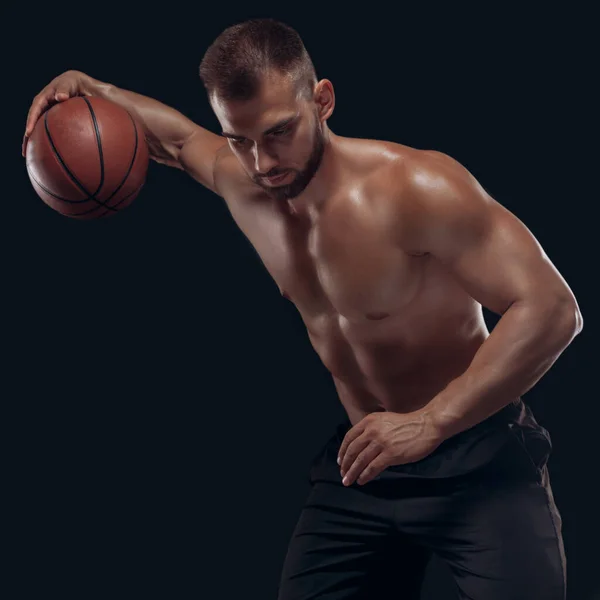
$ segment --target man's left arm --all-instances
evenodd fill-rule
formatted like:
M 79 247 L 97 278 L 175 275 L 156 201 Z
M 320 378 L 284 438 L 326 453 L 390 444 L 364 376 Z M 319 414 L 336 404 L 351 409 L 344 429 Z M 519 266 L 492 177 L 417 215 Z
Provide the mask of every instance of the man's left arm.
M 443 265 L 453 275 L 472 298 L 501 317 L 489 336 L 480 347 L 467 370 L 433 398 L 422 411 L 435 425 L 443 440 L 477 424 L 532 388 L 549 369 L 583 327 L 583 320 L 573 293 L 531 232 L 516 216 L 492 198 L 460 163 L 442 153 L 428 152 L 423 158 L 405 165 L 404 178 L 406 185 L 401 204 L 406 208 L 398 210 L 396 240 L 405 249 L 428 254 Z

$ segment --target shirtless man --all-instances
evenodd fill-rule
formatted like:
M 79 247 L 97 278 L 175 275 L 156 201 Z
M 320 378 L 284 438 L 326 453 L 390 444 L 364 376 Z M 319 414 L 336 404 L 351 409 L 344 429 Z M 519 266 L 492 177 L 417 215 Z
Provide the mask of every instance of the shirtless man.
M 425 567 L 433 552 L 449 565 L 461 597 L 479 600 L 563 600 L 566 592 L 566 568 L 560 516 L 553 499 L 546 463 L 551 449 L 550 437 L 520 398 L 541 378 L 582 328 L 582 318 L 573 293 L 524 224 L 488 194 L 463 165 L 441 152 L 421 150 L 388 141 L 349 138 L 334 134 L 326 124 L 336 104 L 330 80 L 317 80 L 314 67 L 296 31 L 271 19 L 256 19 L 227 28 L 206 51 L 199 72 L 223 132 L 217 136 L 164 104 L 71 70 L 57 77 L 34 98 L 27 119 L 23 150 L 38 118 L 51 104 L 82 94 L 104 97 L 127 108 L 143 126 L 153 160 L 182 169 L 225 201 L 234 219 L 258 253 L 283 294 L 298 308 L 313 346 L 331 374 L 347 417 L 310 466 L 311 491 L 291 540 L 281 578 L 279 600 L 418 598 Z M 484 322 L 482 305 L 502 316 L 490 335 Z

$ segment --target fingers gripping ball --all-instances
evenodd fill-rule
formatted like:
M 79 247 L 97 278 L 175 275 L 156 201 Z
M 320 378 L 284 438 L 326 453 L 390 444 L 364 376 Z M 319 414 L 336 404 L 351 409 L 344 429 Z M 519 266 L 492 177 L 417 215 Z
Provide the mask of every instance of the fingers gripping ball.
M 48 109 L 37 122 L 28 142 L 26 152 L 26 167 L 31 182 L 37 194 L 49 206 L 65 216 L 81 219 L 95 219 L 111 215 L 127 207 L 136 197 L 145 183 L 149 161 L 149 152 L 141 127 L 123 107 L 103 98 L 78 96 L 57 104 Z

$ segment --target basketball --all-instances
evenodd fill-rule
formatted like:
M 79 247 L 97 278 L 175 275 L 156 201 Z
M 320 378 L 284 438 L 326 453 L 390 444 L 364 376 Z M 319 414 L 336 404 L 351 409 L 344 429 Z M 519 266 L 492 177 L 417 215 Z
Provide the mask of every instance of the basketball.
M 149 151 L 140 125 L 123 107 L 103 98 L 91 96 L 77 96 L 56 104 L 44 112 L 38 120 L 30 136 L 26 150 L 26 167 L 29 178 L 37 194 L 48 206 L 65 216 L 80 219 L 95 219 L 113 215 L 127 207 L 137 196 L 145 183 L 149 161 Z

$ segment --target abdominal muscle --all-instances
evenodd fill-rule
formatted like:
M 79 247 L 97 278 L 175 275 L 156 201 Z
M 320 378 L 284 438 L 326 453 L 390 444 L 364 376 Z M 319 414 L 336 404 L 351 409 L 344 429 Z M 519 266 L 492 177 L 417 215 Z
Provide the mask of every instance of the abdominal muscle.
M 378 321 L 349 321 L 339 314 L 322 315 L 305 321 L 312 345 L 327 369 L 331 372 L 338 395 L 353 426 L 370 412 L 385 411 L 405 413 L 417 410 L 425 406 L 454 379 L 467 369 L 480 346 L 489 335 L 479 304 L 471 299 L 450 306 L 447 297 L 444 306 L 434 310 L 424 310 L 422 304 L 413 312 L 406 306 L 400 315 L 393 315 Z

